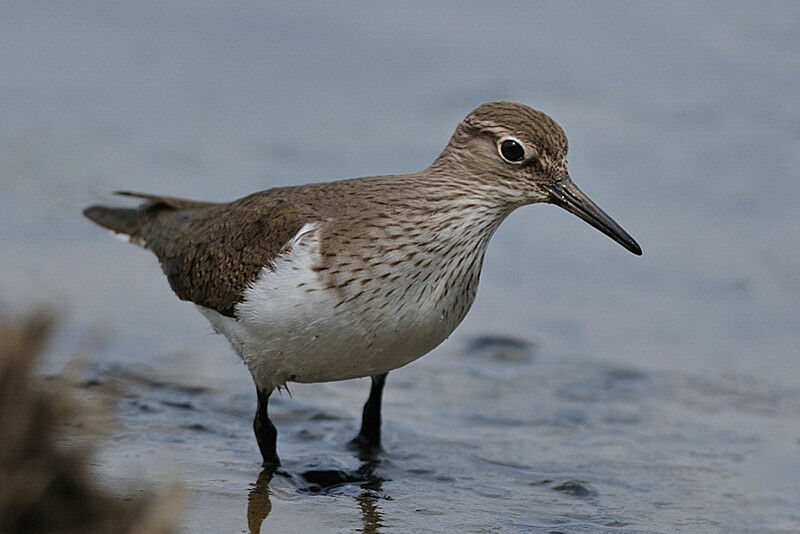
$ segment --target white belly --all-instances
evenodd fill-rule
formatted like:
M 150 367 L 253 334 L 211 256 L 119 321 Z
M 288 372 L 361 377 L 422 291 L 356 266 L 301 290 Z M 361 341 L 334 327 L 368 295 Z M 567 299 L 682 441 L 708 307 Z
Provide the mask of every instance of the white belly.
M 268 388 L 280 386 L 289 381 L 302 382 L 318 382 L 342 380 L 384 373 L 402 366 L 422 356 L 438 345 L 451 333 L 455 326 L 446 324 L 430 313 L 422 312 L 412 317 L 396 308 L 386 309 L 384 314 L 376 314 L 345 305 L 332 309 L 335 299 L 327 299 L 294 308 L 291 313 L 263 313 L 264 322 L 242 321 L 223 316 L 212 310 L 199 308 L 220 332 L 226 335 L 245 362 L 259 385 Z
M 420 273 L 407 272 L 389 284 L 385 279 L 354 283 L 347 293 L 326 287 L 321 277 L 312 268 L 319 254 L 316 226 L 307 224 L 295 238 L 289 250 L 276 259 L 272 268 L 265 268 L 256 282 L 245 292 L 243 300 L 236 307 L 236 319 L 224 316 L 210 309 L 199 307 L 216 329 L 227 337 L 247 365 L 259 387 L 270 389 L 289 382 L 315 382 L 334 381 L 380 374 L 402 366 L 424 355 L 446 339 L 463 318 L 473 299 L 477 278 L 466 292 L 453 291 L 443 278 L 431 276 L 428 283 L 414 283 L 421 278 Z

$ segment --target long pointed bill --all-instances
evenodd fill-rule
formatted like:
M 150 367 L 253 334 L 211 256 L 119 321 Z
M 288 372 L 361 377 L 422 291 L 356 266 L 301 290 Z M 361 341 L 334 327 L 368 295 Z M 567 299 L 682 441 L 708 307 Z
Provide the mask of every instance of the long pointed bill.
M 642 255 L 642 250 L 635 240 L 607 214 L 601 209 L 584 193 L 574 184 L 568 175 L 550 185 L 548 188 L 550 192 L 550 201 L 582 219 L 611 238 L 632 253 L 638 255 Z

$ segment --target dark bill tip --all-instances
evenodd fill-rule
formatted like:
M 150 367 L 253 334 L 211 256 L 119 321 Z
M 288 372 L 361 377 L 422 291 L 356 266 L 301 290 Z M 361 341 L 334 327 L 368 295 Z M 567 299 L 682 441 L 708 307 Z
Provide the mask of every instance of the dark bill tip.
M 548 186 L 550 193 L 550 202 L 561 207 L 585 221 L 611 238 L 632 253 L 638 255 L 642 255 L 642 250 L 638 243 L 620 226 L 573 183 L 568 175 Z

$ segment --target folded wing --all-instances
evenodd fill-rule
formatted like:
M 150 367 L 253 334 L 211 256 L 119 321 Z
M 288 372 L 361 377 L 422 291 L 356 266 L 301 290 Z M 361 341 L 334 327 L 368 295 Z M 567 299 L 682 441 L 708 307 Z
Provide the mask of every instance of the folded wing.
M 283 251 L 292 238 L 306 222 L 318 219 L 308 206 L 294 204 L 286 195 L 272 195 L 266 190 L 229 203 L 219 204 L 145 194 L 125 192 L 119 194 L 145 199 L 144 203 L 136 208 L 123 208 L 91 205 L 83 212 L 89 219 L 151 250 L 158 258 L 172 288 L 179 298 L 190 301 L 234 318 L 234 310 L 244 291 L 265 266 L 269 266 L 274 258 Z

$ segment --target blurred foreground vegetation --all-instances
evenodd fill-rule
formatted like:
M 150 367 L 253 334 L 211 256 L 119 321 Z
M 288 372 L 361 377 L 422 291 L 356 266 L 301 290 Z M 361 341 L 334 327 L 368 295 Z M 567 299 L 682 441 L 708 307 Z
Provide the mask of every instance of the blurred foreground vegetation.
M 87 428 L 92 414 L 97 415 L 97 408 L 87 410 L 65 380 L 41 380 L 35 376 L 36 366 L 54 326 L 55 316 L 47 311 L 39 311 L 23 317 L 0 319 L 0 533 L 54 533 L 69 532 L 95 534 L 106 533 L 168 533 L 174 531 L 180 505 L 173 491 L 163 495 L 145 493 L 134 496 L 119 495 L 101 486 L 87 467 L 90 454 L 89 439 L 85 434 L 73 439 L 65 439 L 68 428 Z

